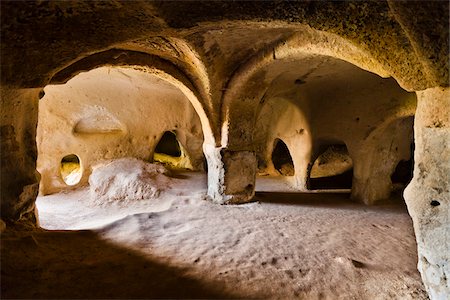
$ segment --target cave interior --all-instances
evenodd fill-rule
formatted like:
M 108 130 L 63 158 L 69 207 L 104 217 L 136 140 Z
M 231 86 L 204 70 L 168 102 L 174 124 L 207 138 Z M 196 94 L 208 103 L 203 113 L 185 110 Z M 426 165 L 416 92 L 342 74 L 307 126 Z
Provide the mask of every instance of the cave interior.
M 84 1 L 5 1 L 1 2 L 1 293 L 4 298 L 155 298 L 448 299 L 450 295 L 450 98 L 449 77 L 449 1 L 211 1 Z

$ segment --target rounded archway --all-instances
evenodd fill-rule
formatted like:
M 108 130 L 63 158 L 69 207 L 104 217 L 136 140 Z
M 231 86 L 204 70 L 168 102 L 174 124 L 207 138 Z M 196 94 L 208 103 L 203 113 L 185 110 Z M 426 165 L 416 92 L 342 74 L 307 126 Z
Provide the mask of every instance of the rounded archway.
M 274 142 L 274 145 L 271 157 L 272 157 L 272 161 L 275 168 L 282 176 L 294 176 L 295 172 L 294 165 L 290 152 L 286 144 L 280 139 L 276 139 Z
M 40 102 L 39 121 L 37 130 L 38 162 L 37 168 L 41 175 L 41 196 L 36 200 L 43 228 L 61 229 L 88 228 L 120 218 L 129 213 L 131 209 L 135 212 L 153 210 L 150 199 L 162 199 L 157 209 L 166 209 L 170 204 L 163 192 L 170 193 L 169 186 L 177 187 L 173 178 L 183 179 L 187 175 L 180 175 L 185 169 L 203 171 L 203 150 L 204 136 L 200 118 L 193 106 L 182 91 L 171 83 L 155 74 L 141 69 L 128 67 L 101 67 L 78 74 L 64 84 L 48 85 Z M 165 155 L 160 161 L 168 163 L 164 158 L 170 158 L 172 165 L 182 170 L 178 170 L 151 163 L 157 156 Z M 76 193 L 83 195 L 80 202 L 73 203 Z M 61 203 L 72 203 L 72 214 Z M 115 206 L 121 207 L 123 201 L 129 202 L 126 208 L 113 210 Z M 203 172 L 192 172 L 192 176 L 205 177 Z M 60 160 L 68 153 L 75 153 L 76 157 L 72 155 Z M 159 187 L 160 182 L 172 182 Z
M 325 145 L 321 145 L 321 149 L 311 168 L 309 182 L 309 188 L 312 190 L 341 189 L 351 189 L 353 176 L 353 162 L 350 156 L 346 145 L 341 143 L 342 144 Z
M 178 139 L 176 131 L 165 131 L 159 140 L 153 152 L 153 156 L 152 161 L 161 163 L 168 167 L 172 169 L 187 170 L 191 170 L 195 169 L 198 170 L 205 168 L 199 162 L 200 157 L 197 155 L 196 159 L 197 163 L 193 165 L 189 154 Z
M 72 186 L 73 186 L 79 183 L 82 177 L 82 169 L 81 162 L 78 156 L 74 154 L 64 156 L 61 160 L 60 169 L 60 173 L 63 180 L 67 185 Z
M 174 132 L 170 131 L 165 131 L 155 148 L 154 153 L 160 154 L 164 154 L 173 157 L 180 157 L 182 153 L 181 150 L 180 145 L 178 141 Z
M 385 75 L 382 71 L 374 66 L 355 61 L 363 58 L 365 54 L 349 48 L 347 53 L 334 53 L 329 44 L 317 44 L 312 48 L 304 47 L 304 44 L 287 43 L 280 46 L 280 55 L 275 58 L 268 53 L 255 59 L 244 66 L 236 74 L 236 78 L 231 81 L 224 97 L 224 115 L 225 124 L 223 134 L 228 135 L 226 141 L 229 148 L 238 150 L 261 151 L 257 146 L 265 138 L 270 141 L 269 135 L 264 136 L 265 132 L 277 131 L 268 127 L 278 128 L 279 124 L 285 124 L 284 129 L 289 129 L 289 133 L 281 135 L 288 145 L 302 145 L 306 149 L 291 151 L 296 171 L 294 186 L 299 190 L 306 190 L 306 173 L 302 176 L 297 171 L 309 169 L 308 164 L 314 163 L 311 159 L 313 153 L 320 152 L 321 143 L 316 141 L 339 141 L 347 146 L 353 162 L 358 168 L 356 173 L 348 172 L 343 174 L 345 183 L 335 183 L 329 182 L 328 187 L 349 189 L 354 187 L 352 176 L 360 177 L 361 160 L 367 160 L 368 156 L 358 149 L 363 148 L 370 136 L 380 128 L 388 120 L 413 113 L 416 105 L 416 97 L 414 93 L 407 92 L 392 78 L 384 78 L 362 68 L 373 70 Z M 358 196 L 360 201 L 371 203 L 377 199 L 385 198 L 386 194 L 367 191 Z M 289 107 L 291 111 L 300 110 L 299 118 L 294 117 L 292 113 L 278 114 L 279 107 Z M 269 102 L 278 109 L 266 110 Z M 357 189 L 366 183 L 360 181 L 356 183 Z M 354 53 L 355 57 L 349 58 L 349 53 Z M 259 162 L 260 166 L 271 165 Z M 301 136 L 307 137 L 299 143 Z M 301 151 L 302 158 L 296 158 Z M 320 52 L 319 47 L 324 47 L 324 51 Z M 339 176 L 334 180 L 342 181 Z M 266 123 L 266 127 L 257 124 Z M 391 174 L 383 176 L 388 178 Z
M 198 70 L 194 73 L 198 72 L 202 73 L 196 81 L 189 77 L 177 66 L 170 61 L 159 56 L 143 52 L 124 49 L 118 49 L 114 48 L 112 49 L 95 53 L 75 61 L 61 70 L 56 71 L 52 76 L 48 84 L 52 85 L 65 83 L 78 74 L 102 67 L 119 67 L 138 70 L 151 74 L 179 89 L 190 102 L 199 116 L 204 134 L 206 144 L 216 145 L 216 138 L 211 125 L 213 120 L 207 117 L 207 113 L 212 107 L 205 90 L 209 90 L 209 84 L 206 77 L 203 73 L 205 70 Z M 197 61 L 199 59 L 193 57 L 192 60 Z M 183 49 L 188 47 L 184 44 Z M 191 65 L 196 65 L 192 61 Z M 188 56 L 196 56 L 192 54 Z
M 203 153 L 202 146 L 204 139 L 201 121 L 190 101 L 186 97 L 177 87 L 153 74 L 137 69 L 125 67 L 101 67 L 87 72 L 81 73 L 62 85 L 50 85 L 45 88 L 45 96 L 41 99 L 37 133 L 38 155 L 38 170 L 41 174 L 41 192 L 46 195 L 66 188 L 64 183 L 54 179 L 59 171 L 53 167 L 55 157 L 60 157 L 68 152 L 78 153 L 84 168 L 80 184 L 87 184 L 93 166 L 101 161 L 125 157 L 133 157 L 146 160 L 153 157 L 154 150 L 164 133 L 173 129 L 177 134 L 176 138 L 182 146 L 185 157 L 191 158 L 185 161 L 185 167 L 192 169 L 203 169 Z M 125 99 L 126 105 L 122 105 Z

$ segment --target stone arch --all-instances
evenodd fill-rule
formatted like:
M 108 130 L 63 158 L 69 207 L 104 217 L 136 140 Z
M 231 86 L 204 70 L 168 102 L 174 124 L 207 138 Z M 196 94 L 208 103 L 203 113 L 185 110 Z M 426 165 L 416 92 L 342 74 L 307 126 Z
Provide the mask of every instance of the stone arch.
M 282 139 L 276 138 L 273 143 L 272 153 L 271 154 L 273 167 L 277 170 L 280 175 L 287 176 L 294 176 L 295 170 L 293 160 L 289 148 L 286 144 Z
M 54 73 L 48 84 L 58 84 L 65 83 L 71 78 L 82 72 L 103 66 L 118 66 L 136 69 L 148 72 L 168 82 L 178 88 L 189 100 L 200 118 L 204 137 L 203 149 L 207 163 L 208 177 L 208 182 L 217 182 L 216 178 L 221 176 L 216 171 L 221 172 L 220 167 L 221 163 L 217 160 L 217 151 L 216 147 L 219 142 L 218 133 L 216 129 L 215 120 L 212 116 L 211 109 L 211 103 L 208 102 L 207 95 L 209 88 L 208 83 L 204 89 L 196 89 L 201 84 L 188 77 L 174 64 L 168 60 L 155 55 L 142 52 L 123 49 L 111 49 L 101 52 L 95 53 L 78 60 Z M 220 193 L 215 193 L 209 192 L 210 195 L 214 194 L 213 199 L 217 198 L 221 198 Z M 200 80 L 206 81 L 204 72 L 200 75 Z M 208 189 L 211 190 L 211 185 L 208 183 Z M 215 184 L 213 190 L 217 190 Z
M 169 155 L 175 157 L 180 157 L 182 154 L 180 143 L 177 138 L 175 132 L 172 130 L 167 130 L 165 131 L 164 131 L 155 147 L 154 153 L 159 153 Z
M 156 143 L 151 155 L 150 160 L 155 160 L 156 153 L 170 155 L 168 163 L 176 168 L 199 170 L 204 170 L 204 157 L 201 145 L 199 147 L 198 143 L 204 141 L 199 141 L 198 138 L 188 131 L 180 128 L 171 128 L 173 129 L 168 129 L 161 133 L 161 137 L 157 137 L 158 143 Z M 169 145 L 165 146 L 160 143 L 166 138 L 170 144 L 175 143 L 177 145 Z M 175 158 L 174 162 L 170 162 L 170 157 Z M 200 149 L 200 151 L 196 150 Z M 162 157 L 163 161 L 164 157 Z
M 200 119 L 191 103 L 177 87 L 155 75 L 142 69 L 123 67 L 100 67 L 74 77 L 66 86 L 50 85 L 45 89 L 50 99 L 43 98 L 41 121 L 37 136 L 39 147 L 38 171 L 42 174 L 40 190 L 44 195 L 68 188 L 58 180 L 51 162 L 60 152 L 77 151 L 85 163 L 86 170 L 83 174 L 81 185 L 87 183 L 93 167 L 101 161 L 107 159 L 113 159 L 129 156 L 145 160 L 153 157 L 151 153 L 160 133 L 169 130 L 177 130 L 184 147 L 194 154 L 194 164 L 186 167 L 194 169 L 202 169 L 203 154 L 202 149 L 204 138 Z M 125 110 L 121 104 L 125 98 L 129 100 Z M 54 110 L 59 117 L 55 120 L 51 116 Z M 52 137 L 46 138 L 46 132 L 53 132 Z M 105 139 L 97 140 L 98 134 L 104 135 Z M 106 126 L 97 131 L 98 124 Z M 161 102 L 165 97 L 167 101 Z
M 353 160 L 346 144 L 342 140 L 328 139 L 315 140 L 314 153 L 312 157 L 311 162 L 308 167 L 308 181 L 307 185 L 309 190 L 342 189 L 352 189 L 353 164 Z
M 255 150 L 259 161 L 263 162 L 260 172 L 273 173 L 274 169 L 271 157 L 273 149 L 273 141 L 280 138 L 287 146 L 290 152 L 293 162 L 295 172 L 293 176 L 287 178 L 295 189 L 302 191 L 307 189 L 306 185 L 307 179 L 307 172 L 312 150 L 312 143 L 310 122 L 306 103 L 294 103 L 285 97 L 277 96 L 266 100 L 258 112 L 255 128 L 255 133 L 253 141 L 255 145 Z
M 257 133 L 255 123 L 264 104 L 269 98 L 282 97 L 303 101 L 304 93 L 309 91 L 310 97 L 315 97 L 333 99 L 334 95 L 326 92 L 322 95 L 314 94 L 312 88 L 322 93 L 323 87 L 318 86 L 325 81 L 316 78 L 322 77 L 326 65 L 343 83 L 342 76 L 349 76 L 347 81 L 364 86 L 366 80 L 372 83 L 377 82 L 384 85 L 386 91 L 382 91 L 380 95 L 382 104 L 391 101 L 386 110 L 374 117 L 382 120 L 401 111 L 408 110 L 415 107 L 415 97 L 399 86 L 396 80 L 389 78 L 389 72 L 368 53 L 343 38 L 333 34 L 306 28 L 303 32 L 297 33 L 285 41 L 280 41 L 275 47 L 263 50 L 238 69 L 230 80 L 223 96 L 222 113 L 222 126 L 221 143 L 222 147 L 230 151 L 245 151 L 250 165 L 251 157 L 255 153 L 254 138 Z M 335 119 L 330 113 L 337 113 L 327 107 L 326 112 L 314 116 L 310 134 L 316 139 L 324 136 L 345 141 L 351 154 L 359 146 L 359 142 L 348 141 L 349 137 L 344 134 L 331 130 L 318 130 L 317 118 L 324 122 Z M 359 131 L 357 141 L 364 140 L 365 136 L 374 130 L 373 125 L 365 129 L 358 125 Z M 306 113 L 317 111 L 320 107 L 311 103 L 305 106 Z M 333 79 L 334 85 L 330 90 L 334 91 L 340 89 L 338 80 Z M 352 113 L 348 112 L 348 121 L 345 126 L 352 127 L 350 120 Z M 372 118 L 370 122 L 378 126 L 380 121 Z M 345 106 L 344 100 L 353 101 L 344 97 L 341 92 L 341 101 Z M 366 110 L 361 103 L 357 104 L 360 111 Z M 396 92 L 391 100 L 389 93 L 391 89 Z M 361 124 L 359 116 L 353 122 Z M 372 103 L 377 103 L 377 99 L 371 96 Z M 296 186 L 307 186 L 304 181 Z M 354 70 L 358 76 L 352 75 Z M 401 107 L 407 105 L 406 109 Z
M 187 98 L 193 106 L 200 118 L 205 139 L 205 143 L 210 144 L 215 144 L 215 138 L 210 120 L 207 114 L 208 110 L 207 105 L 189 78 L 172 63 L 155 55 L 122 49 L 112 49 L 96 53 L 81 59 L 62 69 L 56 72 L 50 80 L 48 84 L 63 84 L 78 74 L 87 71 L 103 66 L 117 66 L 137 69 L 154 75 L 168 82 L 178 88 Z
M 272 80 L 268 80 L 264 70 L 268 67 L 283 60 L 290 60 L 288 61 L 307 59 L 319 56 L 330 57 L 346 61 L 360 68 L 374 73 L 382 77 L 388 77 L 389 73 L 367 52 L 359 48 L 343 38 L 334 34 L 309 28 L 305 26 L 302 30 L 286 40 L 281 41 L 272 48 L 264 49 L 243 65 L 234 73 L 225 90 L 222 100 L 222 129 L 221 138 L 223 147 L 234 148 L 236 143 L 242 148 L 251 148 L 251 129 L 248 134 L 243 133 L 242 128 L 252 128 L 250 123 L 254 122 L 255 114 L 260 102 L 265 96 L 270 85 L 275 76 L 272 73 Z M 234 111 L 242 112 L 249 111 L 246 115 L 235 122 Z M 239 141 L 234 142 L 229 136 L 239 136 Z M 235 125 L 229 123 L 232 118 Z

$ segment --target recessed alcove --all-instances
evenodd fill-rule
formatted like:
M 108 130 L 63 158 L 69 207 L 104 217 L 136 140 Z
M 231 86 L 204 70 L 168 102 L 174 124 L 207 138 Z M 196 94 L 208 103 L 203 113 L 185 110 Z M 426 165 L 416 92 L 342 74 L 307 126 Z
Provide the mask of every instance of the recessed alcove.
M 396 167 L 394 172 L 391 176 L 391 180 L 393 184 L 398 184 L 403 187 L 406 187 L 413 177 L 413 159 L 411 158 L 408 160 L 401 160 Z
M 170 131 L 166 131 L 162 136 L 155 149 L 154 152 L 159 154 L 163 154 L 174 157 L 181 157 L 182 154 L 180 146 L 175 134 L 176 133 L 174 133 Z

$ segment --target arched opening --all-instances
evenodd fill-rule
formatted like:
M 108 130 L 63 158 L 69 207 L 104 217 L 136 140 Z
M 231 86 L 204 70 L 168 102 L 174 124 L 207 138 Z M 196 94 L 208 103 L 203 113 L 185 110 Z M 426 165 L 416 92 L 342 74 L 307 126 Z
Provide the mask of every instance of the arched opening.
M 167 210 L 179 191 L 189 187 L 182 181 L 191 177 L 198 178 L 198 189 L 205 188 L 203 179 L 207 176 L 203 171 L 204 156 L 202 147 L 204 140 L 201 120 L 191 102 L 178 87 L 154 74 L 132 67 L 100 67 L 74 76 L 64 84 L 47 86 L 39 105 L 39 118 L 37 132 L 38 157 L 37 168 L 41 175 L 41 193 L 36 202 L 42 227 L 48 229 L 82 229 L 100 226 L 134 213 Z M 77 153 L 79 157 L 72 155 L 64 157 L 57 169 L 53 166 L 54 157 L 62 156 L 67 153 Z M 184 172 L 191 169 L 198 172 Z
M 347 208 L 351 207 L 358 211 L 358 219 L 362 221 L 360 228 L 366 226 L 369 219 L 365 213 L 367 208 L 360 203 L 351 203 L 350 194 L 352 186 L 366 186 L 359 201 L 373 204 L 365 199 L 384 199 L 385 194 L 381 194 L 377 188 L 379 178 L 383 177 L 382 184 L 389 180 L 390 174 L 378 172 L 377 166 L 390 163 L 392 155 L 386 158 L 396 146 L 390 148 L 392 136 L 375 142 L 371 137 L 372 134 L 383 130 L 386 121 L 413 114 L 417 103 L 415 95 L 405 90 L 388 74 L 374 74 L 374 66 L 359 67 L 354 63 L 358 58 L 358 53 L 347 53 L 349 59 L 345 62 L 340 55 L 321 56 L 327 52 L 300 39 L 300 47 L 304 45 L 323 52 L 316 55 L 308 55 L 309 48 L 295 53 L 295 44 L 290 47 L 283 41 L 283 52 L 273 48 L 262 53 L 244 66 L 230 82 L 235 84 L 227 87 L 224 98 L 235 105 L 228 105 L 229 109 L 224 112 L 224 119 L 228 120 L 227 129 L 229 133 L 228 143 L 238 149 L 239 144 L 248 145 L 257 138 L 270 144 L 271 136 L 283 136 L 293 147 L 292 156 L 295 163 L 297 175 L 301 173 L 300 161 L 312 162 L 306 175 L 309 191 L 299 190 L 301 178 L 292 181 L 294 188 L 285 185 L 283 181 L 279 180 L 277 186 L 273 185 L 266 189 L 262 185 L 256 194 L 258 200 L 276 205 L 280 203 L 291 206 L 314 207 L 311 212 L 320 210 L 324 206 L 335 209 L 341 217 L 348 214 Z M 265 132 L 247 129 L 253 127 L 259 111 L 273 98 L 286 98 L 302 110 L 310 126 L 307 131 L 311 136 L 313 148 L 308 158 L 309 153 L 298 151 L 297 146 L 302 144 L 290 142 L 305 134 L 304 125 L 291 118 L 279 118 L 290 130 L 270 129 L 277 123 L 269 117 L 275 115 L 275 109 L 268 112 L 266 118 L 259 118 L 268 126 Z M 352 253 L 365 253 L 364 248 L 356 249 L 361 245 L 368 246 L 360 240 L 362 235 L 373 237 L 370 229 L 368 235 L 351 232 L 348 236 L 355 239 L 352 243 Z M 386 211 L 378 210 L 372 221 L 382 220 L 376 227 L 386 226 Z M 411 232 L 410 219 L 406 210 L 401 206 L 401 218 L 410 222 L 405 228 Z M 364 263 L 352 260 L 349 265 L 358 268 L 364 268 Z M 399 244 L 386 242 L 382 245 L 393 250 Z M 340 47 L 334 46 L 340 53 L 347 52 Z M 382 236 L 372 248 L 385 240 Z M 336 247 L 330 245 L 326 251 L 334 251 Z M 339 263 L 346 263 L 344 259 L 338 258 Z M 327 140 L 315 143 L 323 137 Z M 398 219 L 392 219 L 400 226 Z M 283 104 L 277 101 L 278 106 Z M 322 234 L 317 232 L 316 237 Z M 326 223 L 330 220 L 322 220 Z
M 161 163 L 168 167 L 172 169 L 193 169 L 190 159 L 186 151 L 178 140 L 175 132 L 171 131 L 165 131 L 155 148 L 153 156 L 153 161 Z
M 272 161 L 275 168 L 279 173 L 280 175 L 285 176 L 294 176 L 295 173 L 293 161 L 291 155 L 287 146 L 281 139 L 275 139 L 274 146 L 272 154 Z
M 60 173 L 63 180 L 67 185 L 72 186 L 77 184 L 81 181 L 82 173 L 81 162 L 78 156 L 74 154 L 70 154 L 63 157 L 60 164 Z
M 181 156 L 181 150 L 180 145 L 176 137 L 175 133 L 170 131 L 166 131 L 161 138 L 156 147 L 154 157 L 156 160 L 158 156 L 166 155 L 172 157 L 176 158 Z
M 353 171 L 353 163 L 345 144 L 337 144 L 333 145 L 330 145 L 323 147 L 324 149 L 314 162 L 310 173 L 309 188 L 312 190 L 335 189 L 351 189 L 352 185 Z

